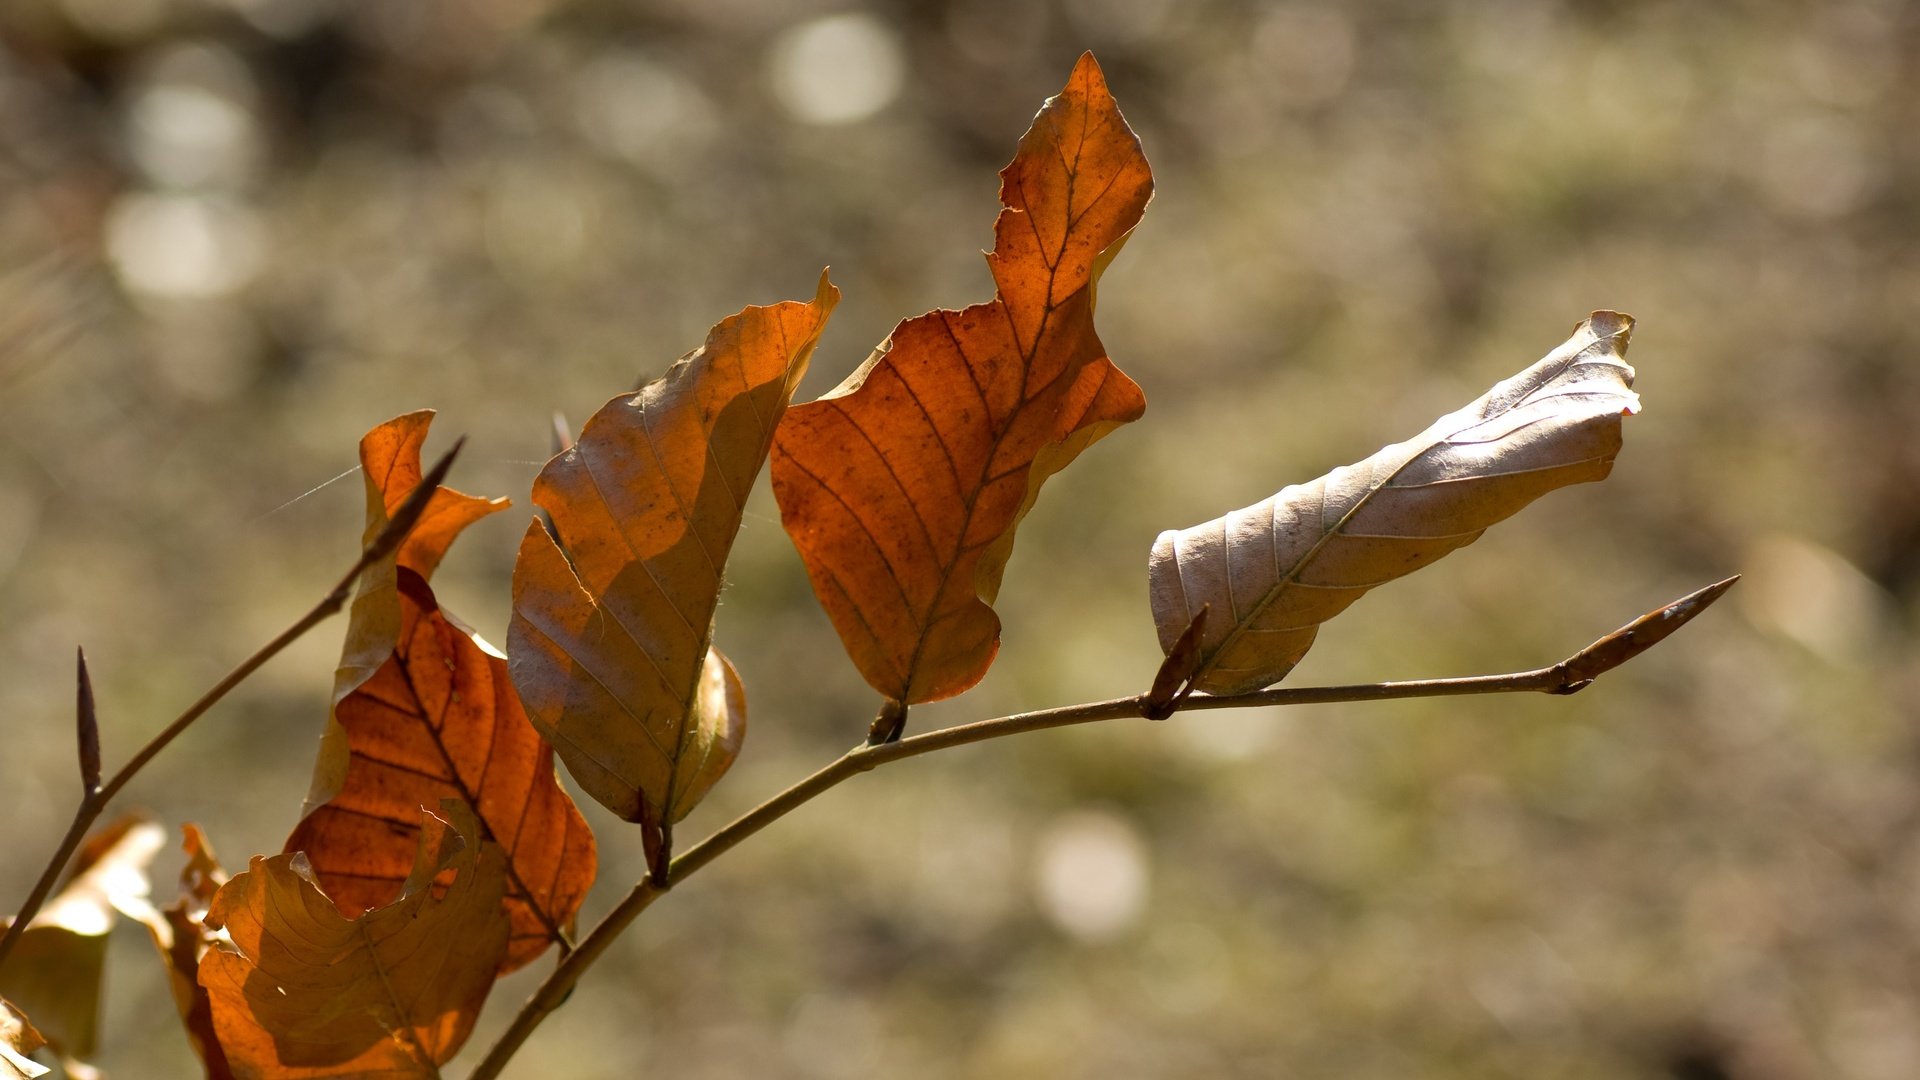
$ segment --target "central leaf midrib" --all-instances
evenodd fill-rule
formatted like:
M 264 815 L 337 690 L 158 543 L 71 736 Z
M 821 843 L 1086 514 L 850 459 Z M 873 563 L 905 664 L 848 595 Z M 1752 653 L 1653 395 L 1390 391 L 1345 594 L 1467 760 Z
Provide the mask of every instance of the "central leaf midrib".
M 1341 535 L 1341 531 L 1352 518 L 1416 460 L 1439 443 L 1445 441 L 1445 437 L 1431 441 L 1410 454 L 1380 481 L 1369 485 L 1368 491 L 1354 503 L 1332 528 L 1326 530 L 1310 549 L 1289 566 L 1287 572 L 1268 590 L 1243 619 L 1236 619 L 1229 632 L 1195 672 L 1190 681 L 1196 684 L 1215 669 L 1219 661 L 1268 607 L 1289 587 L 1328 544 Z M 1589 349 L 1605 340 L 1597 339 L 1577 350 L 1512 404 L 1491 415 L 1479 417 L 1474 423 L 1484 423 L 1521 407 L 1563 373 L 1580 362 Z M 1232 548 L 1223 530 L 1223 557 L 1231 564 Z M 1322 501 L 1324 506 L 1325 493 L 1323 484 Z

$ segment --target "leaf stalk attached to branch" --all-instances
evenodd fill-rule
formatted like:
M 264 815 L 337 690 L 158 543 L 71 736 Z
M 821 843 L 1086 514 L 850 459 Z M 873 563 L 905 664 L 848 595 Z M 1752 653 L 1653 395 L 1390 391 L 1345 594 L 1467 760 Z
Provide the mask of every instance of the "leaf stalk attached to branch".
M 1738 581 L 1737 574 L 1653 610 L 1553 665 L 1517 673 L 1321 687 L 1278 688 L 1226 696 L 1191 694 L 1173 699 L 1171 712 L 1527 692 L 1570 694 L 1645 651 L 1703 612 Z M 1108 720 L 1147 716 L 1161 708 L 1153 692 L 1134 696 L 1035 711 L 959 725 L 883 743 L 860 745 L 716 831 L 703 841 L 674 858 L 665 880 L 675 884 L 775 821 L 850 778 L 891 762 L 1021 733 Z M 493 1080 L 541 1021 L 564 1001 L 581 975 L 666 888 L 651 876 L 643 880 L 581 940 L 531 996 L 473 1073 L 469 1080 Z

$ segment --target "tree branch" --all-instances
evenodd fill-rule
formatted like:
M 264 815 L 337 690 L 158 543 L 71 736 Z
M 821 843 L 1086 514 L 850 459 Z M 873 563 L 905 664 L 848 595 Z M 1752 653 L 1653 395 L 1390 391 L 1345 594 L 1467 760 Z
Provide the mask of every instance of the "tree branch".
M 761 829 L 852 777 L 891 762 L 1020 733 L 1130 717 L 1152 719 L 1170 706 L 1172 712 L 1528 692 L 1570 695 L 1654 645 L 1705 610 L 1740 579 L 1737 574 L 1655 609 L 1551 666 L 1515 673 L 1468 677 L 1304 688 L 1277 688 L 1230 696 L 1190 695 L 1167 702 L 1167 691 L 1023 713 L 954 726 L 879 744 L 864 743 L 726 825 L 672 860 L 667 879 L 675 885 Z M 526 1002 L 468 1079 L 495 1080 L 532 1031 L 567 998 L 581 975 L 664 890 L 651 877 L 638 883 L 562 960 Z
M 432 496 L 446 476 L 465 439 L 460 439 L 435 465 L 395 511 L 382 531 L 363 549 L 353 566 L 314 607 L 233 669 L 150 740 L 102 786 L 90 782 L 66 834 L 21 908 L 0 934 L 0 964 L 4 962 L 14 944 L 34 918 L 89 829 L 111 801 L 137 773 L 211 707 L 265 663 L 313 628 L 345 607 L 362 572 L 394 552 L 423 515 Z M 80 703 L 84 730 L 91 713 L 91 692 L 82 661 Z M 91 764 L 97 777 L 97 763 L 89 763 L 89 746 L 83 734 L 81 752 L 83 777 Z M 97 745 L 91 749 L 97 760 Z

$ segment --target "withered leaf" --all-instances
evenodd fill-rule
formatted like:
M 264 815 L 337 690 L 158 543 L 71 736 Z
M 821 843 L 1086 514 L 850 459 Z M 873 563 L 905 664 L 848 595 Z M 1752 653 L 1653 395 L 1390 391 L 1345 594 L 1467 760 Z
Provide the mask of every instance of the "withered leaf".
M 396 574 L 402 628 L 395 651 L 374 675 L 337 704 L 334 716 L 346 734 L 352 760 L 341 789 L 299 822 L 283 850 L 305 852 L 316 881 L 348 918 L 392 901 L 400 892 L 414 860 L 421 809 L 453 797 L 477 809 L 484 836 L 501 844 L 507 855 L 506 905 L 514 927 L 503 971 L 525 965 L 568 932 L 597 870 L 596 846 L 588 825 L 555 777 L 552 749 L 531 726 L 509 681 L 505 659 L 475 633 L 442 610 L 422 576 L 403 565 Z
M 416 859 L 399 900 L 349 921 L 315 883 L 301 853 L 254 857 L 248 870 L 228 881 L 213 897 L 205 922 L 210 929 L 226 929 L 231 941 L 208 952 L 200 962 L 199 981 L 211 997 L 214 1030 L 235 1075 L 244 1078 L 386 1077 L 435 1079 L 469 1034 L 505 951 L 510 926 L 502 904 L 505 856 L 496 844 L 479 840 L 479 823 L 467 805 L 451 799 L 441 805 L 445 819 L 423 810 Z M 454 878 L 436 898 L 434 879 L 450 869 Z
M 840 293 L 822 274 L 815 300 L 748 308 L 714 326 L 705 344 L 637 393 L 613 399 L 587 421 L 574 445 L 550 461 L 535 481 L 534 500 L 552 524 L 531 523 L 516 561 L 509 652 L 512 678 L 530 717 L 587 792 L 618 815 L 643 825 L 643 841 L 657 870 L 670 847 L 670 826 L 685 815 L 734 760 L 745 726 L 744 694 L 730 664 L 709 644 L 724 564 L 741 522 L 743 502 L 767 455 L 770 440 Z
M 812 584 L 856 666 L 869 683 L 892 701 L 915 704 L 959 694 L 982 678 L 997 651 L 1000 623 L 992 608 L 1016 530 L 1044 481 L 1094 441 L 1145 410 L 1141 390 L 1110 361 L 1093 327 L 1095 282 L 1144 212 L 1153 187 L 1149 166 L 1090 53 L 1079 60 L 1063 93 L 1046 102 L 1002 175 L 1001 203 L 989 265 L 997 287 L 994 300 L 958 311 L 936 311 L 905 321 L 839 389 L 789 411 L 776 439 L 771 472 L 783 522 L 805 561 Z
M 333 699 L 335 705 L 376 673 L 392 654 L 401 629 L 400 605 L 395 590 L 397 567 L 405 566 L 428 579 L 455 538 L 468 524 L 511 505 L 507 499 L 485 499 L 442 487 L 435 491 L 421 517 L 396 551 L 363 571 L 350 610 L 342 657 L 336 672 Z M 362 541 L 369 544 L 386 528 L 392 514 L 423 479 L 420 451 L 435 411 L 419 410 L 386 421 L 362 436 L 359 451 L 366 501 L 366 525 Z M 350 755 L 344 731 L 330 716 L 302 815 L 333 797 L 343 784 Z
M 0 993 L 31 1017 L 52 1048 L 65 1058 L 85 1060 L 96 1050 L 101 987 L 109 932 L 119 914 L 152 926 L 160 918 L 149 902 L 148 865 L 165 841 L 162 827 L 137 815 L 125 815 L 90 835 L 77 853 L 67 881 L 33 918 L 0 968 Z
M 425 580 L 466 525 L 509 504 L 439 488 L 391 563 L 377 568 L 385 585 L 374 591 L 365 576 L 345 647 L 352 678 L 341 678 L 305 813 L 284 850 L 305 852 L 319 882 L 349 918 L 396 898 L 414 862 L 420 809 L 454 796 L 473 806 L 480 818 L 483 838 L 501 843 L 508 853 L 508 907 L 515 923 L 505 968 L 521 967 L 567 933 L 595 873 L 596 851 L 587 825 L 554 776 L 552 751 L 532 728 L 507 680 L 504 657 L 439 606 Z M 423 410 L 396 418 L 370 431 L 360 445 L 367 486 L 367 535 L 375 535 L 423 478 L 419 452 L 433 414 Z
M 183 826 L 187 862 L 181 872 L 179 901 L 159 911 L 159 920 L 149 924 L 156 947 L 168 971 L 171 991 L 191 1044 L 204 1065 L 208 1080 L 228 1080 L 233 1074 L 213 1030 L 209 995 L 198 983 L 199 962 L 218 938 L 203 925 L 211 899 L 228 878 L 200 827 L 189 823 Z
M 0 998 L 0 1080 L 34 1080 L 51 1070 L 27 1057 L 46 1044 L 46 1039 L 32 1025 L 24 1014 L 4 998 Z
M 1170 650 L 1202 604 L 1212 605 L 1194 686 L 1215 695 L 1254 690 L 1283 678 L 1311 647 L 1319 627 L 1375 586 L 1414 571 L 1477 539 L 1484 530 L 1555 487 L 1605 478 L 1621 445 L 1621 418 L 1640 407 L 1631 388 L 1634 372 L 1623 360 L 1633 321 L 1626 315 L 1599 310 L 1578 325 L 1572 337 L 1540 361 L 1403 443 L 1203 525 L 1161 533 L 1150 557 L 1150 593 L 1163 651 Z

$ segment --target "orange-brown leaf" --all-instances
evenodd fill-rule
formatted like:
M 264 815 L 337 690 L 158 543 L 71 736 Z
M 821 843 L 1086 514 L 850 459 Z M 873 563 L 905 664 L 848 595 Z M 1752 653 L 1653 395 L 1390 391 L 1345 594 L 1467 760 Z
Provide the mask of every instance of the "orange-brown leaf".
M 0 968 L 0 993 L 31 1016 L 51 1047 L 65 1058 L 88 1059 L 96 1049 L 102 977 L 110 929 L 121 914 L 151 926 L 160 918 L 150 905 L 147 866 L 164 842 L 164 830 L 139 815 L 125 815 L 90 835 L 77 853 L 67 881 L 30 922 Z
M 434 1078 L 467 1038 L 504 954 L 510 925 L 501 904 L 505 858 L 498 845 L 478 840 L 479 826 L 469 807 L 452 800 L 442 804 L 445 820 L 423 811 L 416 858 L 400 900 L 349 921 L 313 880 L 302 854 L 257 857 L 214 895 L 205 925 L 227 931 L 231 941 L 205 954 L 198 977 L 211 997 L 214 1029 L 236 1076 L 284 1078 L 353 1077 Z M 437 898 L 433 880 L 450 869 L 454 878 Z
M 339 703 L 334 715 L 345 732 L 352 760 L 340 791 L 302 820 L 286 842 L 285 851 L 304 851 L 318 883 L 348 918 L 391 902 L 400 892 L 414 860 L 421 808 L 454 798 L 477 809 L 483 837 L 500 843 L 508 856 L 506 903 L 514 928 L 503 971 L 525 965 L 569 931 L 596 871 L 596 843 L 582 815 L 556 780 L 552 749 L 530 725 L 508 678 L 506 661 L 493 648 L 440 609 L 428 584 L 404 565 L 396 574 L 403 625 L 396 649 L 376 673 Z
M 714 326 L 705 345 L 638 392 L 611 400 L 584 425 L 574 446 L 552 459 L 535 480 L 534 502 L 549 515 L 552 531 L 536 520 L 525 534 L 515 571 L 509 650 L 512 677 L 529 715 L 588 793 L 622 817 L 643 824 L 643 840 L 657 865 L 670 830 L 732 761 L 744 730 L 744 700 L 730 665 L 709 646 L 723 567 L 741 521 L 743 502 L 764 461 L 775 429 L 839 294 L 823 273 L 815 300 L 748 308 Z
M 375 674 L 391 655 L 401 630 L 400 604 L 395 589 L 397 568 L 405 566 L 428 579 L 455 538 L 468 524 L 511 505 L 508 499 L 484 499 L 442 487 L 434 493 L 421 517 L 394 553 L 364 570 L 351 605 L 341 661 L 336 671 L 333 701 L 335 705 Z M 363 436 L 359 450 L 366 500 L 366 522 L 363 545 L 378 537 L 402 503 L 423 478 L 420 451 L 435 411 L 420 410 L 389 419 Z M 333 798 L 344 782 L 349 754 L 344 732 L 330 716 L 303 813 Z
M 771 472 L 784 523 L 805 561 L 813 587 L 863 677 L 890 700 L 913 703 L 956 695 L 981 679 L 997 651 L 1000 623 L 992 608 L 1017 526 L 1045 480 L 1098 438 L 1143 413 L 1143 394 L 1109 359 L 1092 326 L 1095 281 L 1143 213 L 1153 187 L 1148 162 L 1110 95 L 1097 63 L 1083 55 L 1063 92 L 1046 103 L 1002 176 L 1001 203 L 989 265 L 996 284 L 996 299 L 961 311 L 937 311 L 903 322 L 869 360 L 833 393 L 790 410 L 776 438 Z

